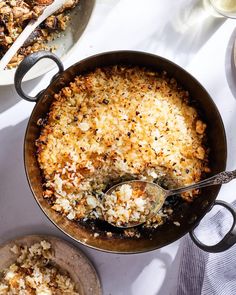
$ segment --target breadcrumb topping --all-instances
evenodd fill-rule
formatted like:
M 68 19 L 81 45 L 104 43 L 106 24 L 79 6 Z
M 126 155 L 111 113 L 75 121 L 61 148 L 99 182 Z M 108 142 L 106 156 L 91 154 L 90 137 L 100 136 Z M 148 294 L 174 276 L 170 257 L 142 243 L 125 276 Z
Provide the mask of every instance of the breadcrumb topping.
M 153 206 L 153 200 L 155 203 L 155 198 L 151 197 L 142 185 L 131 186 L 130 184 L 124 184 L 114 189 L 110 194 L 105 194 L 103 201 L 103 215 L 105 220 L 112 224 L 116 226 L 123 227 L 130 226 L 146 222 L 146 221 L 152 212 Z
M 122 66 L 112 66 L 114 67 L 98 68 L 92 72 L 78 76 L 68 86 L 63 88 L 55 97 L 50 109 L 47 119 L 43 118 L 39 122 L 42 126 L 41 134 L 36 143 L 37 147 L 37 158 L 45 180 L 44 185 L 44 197 L 48 199 L 53 209 L 73 220 L 92 218 L 104 219 L 104 209 L 101 201 L 107 188 L 123 180 L 139 179 L 158 183 L 166 188 L 171 189 L 188 185 L 201 179 L 205 172 L 209 172 L 208 163 L 208 152 L 204 145 L 206 124 L 199 118 L 197 110 L 189 104 L 189 93 L 180 87 L 175 79 L 169 78 L 166 73 L 156 73 L 143 68 Z M 161 213 L 149 220 L 147 224 L 159 225 L 164 221 Z M 190 201 L 199 191 L 193 191 L 182 195 L 185 200 Z
M 79 295 L 75 288 L 75 284 L 70 277 L 65 271 L 61 269 L 52 262 L 53 250 L 50 243 L 44 240 L 34 244 L 30 247 L 23 245 L 14 245 L 11 250 L 17 257 L 15 262 L 1 272 L 0 281 L 0 294 L 5 295 L 11 294 L 14 295 L 49 295 L 58 294 Z

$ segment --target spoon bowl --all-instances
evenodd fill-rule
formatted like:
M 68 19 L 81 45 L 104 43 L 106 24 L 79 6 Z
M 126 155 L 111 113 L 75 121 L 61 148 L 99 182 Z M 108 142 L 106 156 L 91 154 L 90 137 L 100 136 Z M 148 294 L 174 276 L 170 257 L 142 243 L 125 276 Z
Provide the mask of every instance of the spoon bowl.
M 196 183 L 180 188 L 168 190 L 163 189 L 162 187 L 155 183 L 139 180 L 132 180 L 119 183 L 113 186 L 105 193 L 105 197 L 103 199 L 103 209 L 104 219 L 113 226 L 121 228 L 128 228 L 140 225 L 144 223 L 160 211 L 167 197 L 173 195 L 179 195 L 181 198 L 181 193 L 209 186 L 228 183 L 230 181 L 236 178 L 236 170 L 232 171 L 228 171 L 221 172 L 211 177 Z
M 103 215 L 105 220 L 112 225 L 116 227 L 123 228 L 128 228 L 137 226 L 144 223 L 159 211 L 162 207 L 168 195 L 168 191 L 164 189 L 157 184 L 151 182 L 135 180 L 132 180 L 119 183 L 113 186 L 106 192 L 102 202 L 103 208 Z

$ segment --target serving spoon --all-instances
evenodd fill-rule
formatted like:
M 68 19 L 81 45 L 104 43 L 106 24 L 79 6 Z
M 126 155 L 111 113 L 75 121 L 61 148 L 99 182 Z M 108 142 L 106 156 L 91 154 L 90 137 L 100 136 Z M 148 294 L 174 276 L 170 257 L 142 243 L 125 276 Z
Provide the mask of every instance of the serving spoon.
M 134 180 L 122 182 L 117 184 L 113 186 L 105 193 L 108 197 L 113 193 L 120 190 L 123 185 L 129 185 L 133 189 L 141 188 L 142 190 L 150 201 L 151 207 L 150 212 L 147 216 L 146 221 L 153 216 L 162 208 L 165 201 L 167 197 L 180 194 L 189 191 L 196 189 L 199 189 L 204 187 L 216 185 L 223 184 L 227 183 L 236 178 L 236 170 L 231 171 L 224 171 L 217 174 L 211 177 L 201 181 L 187 186 L 175 189 L 167 190 L 155 183 L 139 180 Z M 132 227 L 137 226 L 145 222 L 145 221 L 139 222 L 140 221 L 134 222 L 123 223 L 120 225 L 111 222 L 110 223 L 108 219 L 107 222 L 116 227 L 124 228 L 128 228 Z
M 35 20 L 35 19 L 31 20 L 21 33 L 17 38 L 12 45 L 4 55 L 0 61 L 0 71 L 4 70 L 5 68 L 11 60 L 18 50 L 20 48 L 21 48 L 24 43 L 34 30 L 48 17 L 54 13 L 62 7 L 68 0 L 54 0 L 52 3 L 47 6 L 46 7 L 41 15 Z

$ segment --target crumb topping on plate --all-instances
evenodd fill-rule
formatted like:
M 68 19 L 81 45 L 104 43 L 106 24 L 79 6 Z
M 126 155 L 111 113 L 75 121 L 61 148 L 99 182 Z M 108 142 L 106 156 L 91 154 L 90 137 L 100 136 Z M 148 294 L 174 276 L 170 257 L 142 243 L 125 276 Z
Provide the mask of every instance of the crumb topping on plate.
M 80 295 L 76 290 L 75 284 L 68 274 L 51 260 L 53 256 L 53 250 L 50 243 L 43 239 L 42 241 L 35 243 L 29 247 L 25 245 L 15 245 L 11 248 L 11 252 L 15 254 L 16 258 L 15 262 L 1 272 L 0 281 L 0 294 L 5 295 L 11 294 L 24 295 L 50 295 L 57 294 Z

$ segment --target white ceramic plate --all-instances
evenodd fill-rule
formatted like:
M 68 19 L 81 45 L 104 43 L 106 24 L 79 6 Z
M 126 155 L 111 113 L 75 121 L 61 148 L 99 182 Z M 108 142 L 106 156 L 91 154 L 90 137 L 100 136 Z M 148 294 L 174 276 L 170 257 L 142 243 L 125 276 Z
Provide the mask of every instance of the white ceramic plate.
M 52 236 L 36 235 L 32 235 L 23 237 L 17 239 L 6 243 L 0 246 L 0 271 L 10 266 L 16 259 L 16 255 L 9 250 L 15 245 L 26 245 L 29 247 L 33 244 L 44 240 L 48 241 L 52 246 L 54 252 L 54 256 L 51 260 L 64 270 L 68 272 L 72 279 L 76 284 L 79 294 L 84 295 L 102 295 L 102 291 L 100 282 L 97 274 L 94 268 L 90 262 L 84 254 L 76 248 L 63 240 Z
M 61 59 L 62 61 L 66 59 L 66 57 L 70 54 L 86 27 L 90 18 L 96 0 L 80 0 L 79 4 L 72 10 L 71 15 L 71 19 L 70 23 L 65 31 L 61 33 L 60 37 L 53 41 L 48 43 L 50 45 L 56 45 L 57 50 L 55 52 Z M 49 62 L 51 61 L 46 59 L 42 61 L 35 65 L 30 74 L 25 77 L 24 81 L 27 81 L 33 79 L 42 75 L 53 69 L 55 67 L 55 63 Z M 16 68 L 9 70 L 0 71 L 0 86 L 14 84 L 14 77 Z

